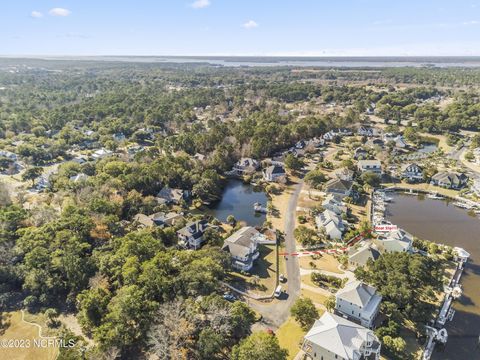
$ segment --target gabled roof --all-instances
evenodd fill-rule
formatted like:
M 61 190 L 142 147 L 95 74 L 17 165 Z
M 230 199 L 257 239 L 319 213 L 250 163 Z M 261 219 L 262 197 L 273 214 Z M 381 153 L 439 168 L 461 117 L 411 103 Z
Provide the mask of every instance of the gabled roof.
M 350 191 L 352 186 L 352 182 L 336 178 L 329 180 L 325 185 L 325 189 L 328 191 L 337 190 L 346 191 Z
M 357 249 L 352 249 L 352 250 L 349 256 L 349 261 L 362 265 L 362 266 L 367 264 L 368 260 L 368 259 L 372 259 L 374 261 L 378 259 L 380 255 L 380 252 L 375 248 L 368 244 L 366 244 Z
M 369 335 L 374 336 L 372 331 L 339 316 L 325 312 L 320 319 L 315 322 L 313 326 L 305 336 L 305 339 L 343 358 L 349 360 L 354 359 L 354 353 L 358 352 L 366 341 Z
M 363 283 L 357 280 L 346 284 L 343 288 L 338 291 L 336 296 L 346 301 L 356 305 L 361 308 L 365 308 L 371 300 L 376 294 L 376 289 L 373 287 Z
M 377 167 L 381 167 L 381 163 L 379 160 L 375 160 L 376 159 L 372 160 L 359 160 L 358 162 L 358 166 L 364 168 L 362 167 L 368 166 L 372 167 L 373 166 Z
M 432 180 L 434 180 L 438 182 L 442 182 L 446 183 L 447 182 L 451 184 L 460 184 L 468 180 L 468 176 L 463 173 L 453 172 L 443 171 L 445 172 L 440 172 L 432 176 Z
M 255 239 L 260 233 L 254 228 L 250 226 L 246 226 L 238 230 L 226 239 L 222 248 L 224 251 L 229 251 L 231 255 L 241 257 L 246 257 L 250 252 L 252 245 L 255 245 Z
M 285 171 L 283 167 L 276 165 L 271 165 L 265 169 L 265 173 L 271 175 L 284 175 L 285 173 Z

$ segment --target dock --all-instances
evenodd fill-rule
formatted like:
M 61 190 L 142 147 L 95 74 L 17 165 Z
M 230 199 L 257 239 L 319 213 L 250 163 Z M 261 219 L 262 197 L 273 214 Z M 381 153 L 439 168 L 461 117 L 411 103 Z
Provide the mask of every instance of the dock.
M 427 340 L 422 357 L 423 360 L 429 360 L 433 353 L 436 344 L 439 343 L 445 344 L 448 339 L 448 335 L 447 331 L 444 327 L 447 322 L 453 320 L 455 313 L 452 305 L 455 300 L 462 296 L 462 292 L 460 282 L 464 267 L 470 256 L 468 252 L 462 248 L 455 247 L 454 250 L 457 266 L 455 272 L 450 280 L 449 285 L 445 287 L 445 294 L 441 308 L 433 326 L 426 325 L 427 335 Z

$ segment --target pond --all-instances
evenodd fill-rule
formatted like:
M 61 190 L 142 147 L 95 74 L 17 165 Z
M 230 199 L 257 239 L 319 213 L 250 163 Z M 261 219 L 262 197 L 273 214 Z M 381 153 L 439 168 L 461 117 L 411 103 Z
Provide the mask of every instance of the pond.
M 404 229 L 416 237 L 449 245 L 462 247 L 472 255 L 466 266 L 461 282 L 464 291 L 462 297 L 454 303 L 455 315 L 452 321 L 447 323 L 446 327 L 449 337 L 445 348 L 438 347 L 431 359 L 438 360 L 448 360 L 480 359 L 479 335 L 480 331 L 480 219 L 446 201 L 436 200 L 408 195 L 395 194 L 392 204 L 388 206 L 387 213 L 388 220 Z
M 418 150 L 419 153 L 431 153 L 435 152 L 438 148 L 437 144 L 435 143 L 422 143 L 420 148 Z
M 247 225 L 254 226 L 261 226 L 264 222 L 266 218 L 265 214 L 255 213 L 252 205 L 257 202 L 266 207 L 267 201 L 267 197 L 262 189 L 235 179 L 230 179 L 223 192 L 223 195 L 221 200 L 211 205 L 210 209 L 208 211 L 209 214 L 214 216 L 224 223 L 229 215 L 233 215 L 237 221 L 244 221 Z

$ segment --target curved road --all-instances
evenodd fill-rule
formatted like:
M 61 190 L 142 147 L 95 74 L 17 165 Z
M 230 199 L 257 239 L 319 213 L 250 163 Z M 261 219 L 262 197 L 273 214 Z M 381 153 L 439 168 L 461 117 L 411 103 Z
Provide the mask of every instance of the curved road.
M 294 302 L 298 297 L 300 293 L 300 286 L 301 284 L 298 258 L 289 256 L 286 262 L 287 283 L 288 289 L 287 294 L 283 294 L 280 301 L 274 303 L 270 303 L 261 304 L 257 302 L 249 302 L 250 306 L 263 315 L 262 324 L 274 329 L 280 327 L 286 321 L 290 314 L 290 309 Z M 285 252 L 292 253 L 296 251 L 296 245 L 294 236 L 295 222 L 295 214 L 299 196 L 303 186 L 303 180 L 294 186 L 294 190 L 289 200 L 285 215 Z

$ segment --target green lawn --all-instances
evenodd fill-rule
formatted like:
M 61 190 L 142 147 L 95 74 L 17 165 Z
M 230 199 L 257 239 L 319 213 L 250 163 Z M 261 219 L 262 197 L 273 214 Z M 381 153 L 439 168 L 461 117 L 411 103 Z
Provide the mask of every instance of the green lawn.
M 276 335 L 279 341 L 281 347 L 287 349 L 289 353 L 288 359 L 294 359 L 296 355 L 300 349 L 305 333 L 297 322 L 293 318 L 289 317 L 285 323 L 276 331 Z

